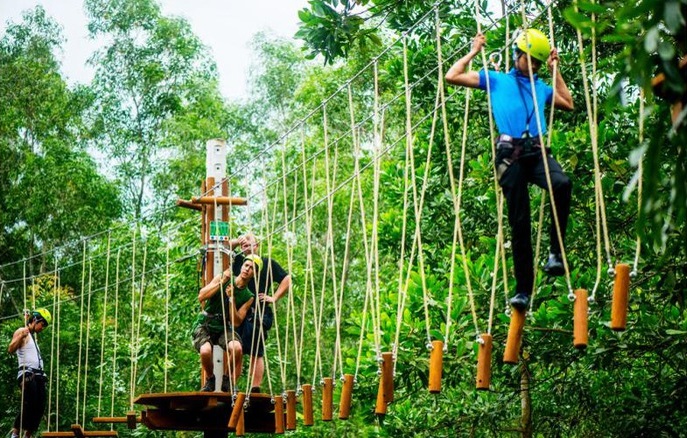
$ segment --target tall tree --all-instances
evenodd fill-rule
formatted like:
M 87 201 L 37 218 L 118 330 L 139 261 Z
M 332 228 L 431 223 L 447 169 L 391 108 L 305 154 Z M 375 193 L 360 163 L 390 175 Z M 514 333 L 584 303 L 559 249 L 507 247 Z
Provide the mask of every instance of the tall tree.
M 118 193 L 114 186 L 97 173 L 97 166 L 85 149 L 82 114 L 90 102 L 90 92 L 81 86 L 71 90 L 62 78 L 54 52 L 60 49 L 63 40 L 59 26 L 39 7 L 25 13 L 21 23 L 9 25 L 0 43 L 0 123 L 0 211 L 0 258 L 3 262 L 46 250 L 81 235 L 107 226 L 119 213 Z
M 97 145 L 113 163 L 112 170 L 123 186 L 125 206 L 130 214 L 137 218 L 142 215 L 144 208 L 156 206 L 157 197 L 167 186 L 160 180 L 156 186 L 151 183 L 165 168 L 166 161 L 175 154 L 173 140 L 179 136 L 170 136 L 170 122 L 180 119 L 186 111 L 202 112 L 215 107 L 219 98 L 215 64 L 208 56 L 205 48 L 184 19 L 162 16 L 158 3 L 153 0 L 89 0 L 85 3 L 91 37 L 107 40 L 104 47 L 96 52 L 91 61 L 96 69 L 93 90 L 96 97 L 93 116 L 94 139 Z M 203 132 L 203 139 L 213 132 Z

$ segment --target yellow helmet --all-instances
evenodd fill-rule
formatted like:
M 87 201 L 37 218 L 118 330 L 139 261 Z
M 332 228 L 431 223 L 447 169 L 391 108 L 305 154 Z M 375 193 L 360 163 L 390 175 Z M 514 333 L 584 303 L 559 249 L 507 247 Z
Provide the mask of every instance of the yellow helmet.
M 43 308 L 38 308 L 40 309 L 37 309 L 32 312 L 32 316 L 38 321 L 43 320 L 46 322 L 46 326 L 51 324 L 52 320 L 52 318 L 51 314 L 47 309 Z
M 551 47 L 548 38 L 540 31 L 536 29 L 528 29 L 526 33 L 524 32 L 519 35 L 515 42 L 515 48 L 516 48 L 525 53 L 529 53 L 531 57 L 535 58 L 543 63 L 547 61 L 551 50 Z
M 249 260 L 253 262 L 256 269 L 255 268 L 256 271 L 262 269 L 263 265 L 263 261 L 261 257 L 259 255 L 255 254 L 249 254 L 245 256 L 245 260 Z

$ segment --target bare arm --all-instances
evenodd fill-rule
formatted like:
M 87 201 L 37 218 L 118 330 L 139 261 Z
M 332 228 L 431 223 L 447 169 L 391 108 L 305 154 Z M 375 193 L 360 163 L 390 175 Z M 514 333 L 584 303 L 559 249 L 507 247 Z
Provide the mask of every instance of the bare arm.
M 231 305 L 232 311 L 232 319 L 234 327 L 239 327 L 246 317 L 248 312 L 253 304 L 254 298 L 252 297 L 237 310 L 235 304 Z
M 198 294 L 198 301 L 202 302 L 212 297 L 219 290 L 221 283 L 227 279 L 231 277 L 231 270 L 227 269 L 221 274 L 214 277 L 208 284 L 201 288 Z
M 281 297 L 287 293 L 291 285 L 291 276 L 287 275 L 279 284 L 277 289 L 272 296 L 265 294 L 259 294 L 259 298 L 261 302 L 276 303 Z
M 445 78 L 447 82 L 451 84 L 475 88 L 479 88 L 479 73 L 476 71 L 470 71 L 466 72 L 467 67 L 473 58 L 478 55 L 486 43 L 486 40 L 483 34 L 479 33 L 474 37 L 471 50 L 454 64 L 447 72 Z
M 25 345 L 30 334 L 29 328 L 25 327 L 21 327 L 14 332 L 12 339 L 8 347 L 8 352 L 13 355 L 17 350 Z
M 570 92 L 560 72 L 558 65 L 559 57 L 556 49 L 553 49 L 547 61 L 550 71 L 554 71 L 554 63 L 556 67 L 555 90 L 554 107 L 571 112 L 574 108 L 574 103 Z

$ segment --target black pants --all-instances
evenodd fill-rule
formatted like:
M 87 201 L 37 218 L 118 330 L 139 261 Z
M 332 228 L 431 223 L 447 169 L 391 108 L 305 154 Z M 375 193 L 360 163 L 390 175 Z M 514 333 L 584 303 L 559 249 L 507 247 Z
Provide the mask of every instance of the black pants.
M 17 429 L 33 432 L 37 430 L 40 422 L 45 410 L 46 400 L 46 387 L 45 389 L 46 380 L 45 376 L 38 375 L 27 372 L 17 380 L 20 390 L 20 398 L 23 385 L 23 414 L 21 410 L 15 419 L 13 427 Z
M 529 183 L 534 184 L 544 189 L 548 189 L 545 167 L 540 148 L 536 147 L 530 152 L 523 154 L 523 148 L 517 145 L 512 148 L 499 148 L 497 152 L 496 164 L 499 177 L 499 183 L 505 196 L 508 208 L 508 218 L 512 233 L 512 245 L 516 282 L 516 292 L 531 295 L 534 283 L 534 275 L 533 252 L 531 237 L 531 219 L 529 189 Z M 562 235 L 564 240 L 568 221 L 572 188 L 571 182 L 555 159 L 547 152 L 547 158 L 556 209 Z M 561 253 L 554 220 L 551 216 L 550 237 L 550 252 L 555 253 Z

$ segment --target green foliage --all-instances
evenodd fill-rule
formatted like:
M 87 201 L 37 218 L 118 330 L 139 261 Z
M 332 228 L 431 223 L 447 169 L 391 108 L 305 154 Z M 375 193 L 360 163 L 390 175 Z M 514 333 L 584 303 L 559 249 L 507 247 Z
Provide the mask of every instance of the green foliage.
M 670 72 L 681 41 L 678 3 L 645 0 L 635 5 L 579 3 L 579 13 L 564 3 L 554 15 L 563 71 L 578 109 L 555 118 L 551 149 L 574 181 L 573 208 L 566 246 L 573 286 L 597 291 L 589 313 L 590 346 L 582 352 L 571 347 L 572 313 L 566 281 L 538 276 L 534 307 L 526 325 L 520 365 L 501 364 L 509 321 L 505 311 L 506 290 L 512 290 L 512 262 L 492 277 L 497 256 L 497 211 L 485 94 L 473 92 L 467 129 L 463 131 L 464 89 L 447 89 L 448 132 L 434 112 L 438 80 L 434 22 L 428 1 L 311 1 L 299 33 L 313 51 L 325 55 L 325 66 L 308 63 L 294 44 L 260 34 L 252 44 L 259 60 L 252 70 L 250 101 L 225 103 L 218 94 L 214 64 L 185 21 L 163 17 L 155 1 L 87 1 L 92 35 L 107 36 L 108 45 L 93 58 L 97 73 L 93 85 L 68 89 L 52 54 L 63 43 L 57 26 L 39 8 L 7 31 L 0 54 L 0 120 L 1 280 L 0 334 L 6 340 L 21 323 L 14 315 L 34 304 L 50 308 L 57 322 L 38 339 L 60 392 L 59 423 L 53 409 L 50 423 L 66 430 L 75 419 L 128 412 L 132 392 L 188 391 L 200 387 L 198 357 L 190 342 L 190 329 L 198 310 L 198 212 L 166 209 L 175 198 L 196 194 L 204 171 L 204 145 L 207 138 L 228 136 L 231 192 L 251 198 L 250 210 L 233 214 L 232 234 L 251 230 L 263 236 L 263 248 L 292 273 L 294 288 L 277 305 L 277 322 L 268 339 L 269 386 L 274 394 L 307 383 L 315 383 L 315 418 L 320 418 L 320 379 L 356 372 L 351 419 L 298 428 L 301 436 L 680 436 L 686 429 L 687 290 L 685 232 L 680 203 L 682 132 L 669 133 L 667 108 L 657 100 L 645 117 L 645 143 L 639 143 L 637 85 L 646 88 L 660 63 L 673 87 L 682 86 Z M 587 37 L 597 31 L 599 122 L 600 163 L 612 263 L 633 260 L 637 233 L 642 239 L 638 274 L 632 281 L 628 330 L 619 334 L 608 327 L 613 279 L 605 273 L 605 254 L 597 288 L 596 211 L 593 160 L 573 23 Z M 440 7 L 444 61 L 450 64 L 475 32 L 473 6 L 443 2 Z M 378 386 L 379 352 L 396 352 L 395 399 L 384 418 L 373 414 Z M 403 50 L 399 41 L 377 58 L 377 96 L 371 59 L 376 38 L 391 41 L 400 32 L 407 32 L 412 141 L 407 148 Z M 475 392 L 476 336 L 490 328 L 494 338 L 491 391 Z M 7 428 L 16 409 L 15 358 L 7 356 L 0 363 L 0 425 Z M 428 394 L 428 340 L 445 340 L 442 393 Z M 460 215 L 466 254 L 454 246 L 455 213 L 448 173 L 464 166 Z M 83 151 L 97 145 L 116 181 L 112 184 L 97 174 L 95 161 Z M 636 164 L 645 150 L 644 208 L 637 210 Z M 503 46 L 505 32 L 500 28 L 488 32 L 491 50 Z M 415 226 L 421 231 L 424 272 L 420 268 Z M 613 98 L 626 82 L 624 105 Z M 112 225 L 117 226 L 98 236 L 77 240 Z M 134 435 L 151 437 L 156 433 L 140 427 Z M 464 134 L 467 147 L 464 161 L 459 152 Z M 148 218 L 143 206 L 162 212 Z M 539 206 L 540 194 L 532 197 L 533 212 Z M 142 218 L 133 225 L 118 216 Z M 50 270 L 59 267 L 58 285 Z M 419 195 L 425 201 L 415 216 Z M 494 314 L 490 317 L 493 286 Z

